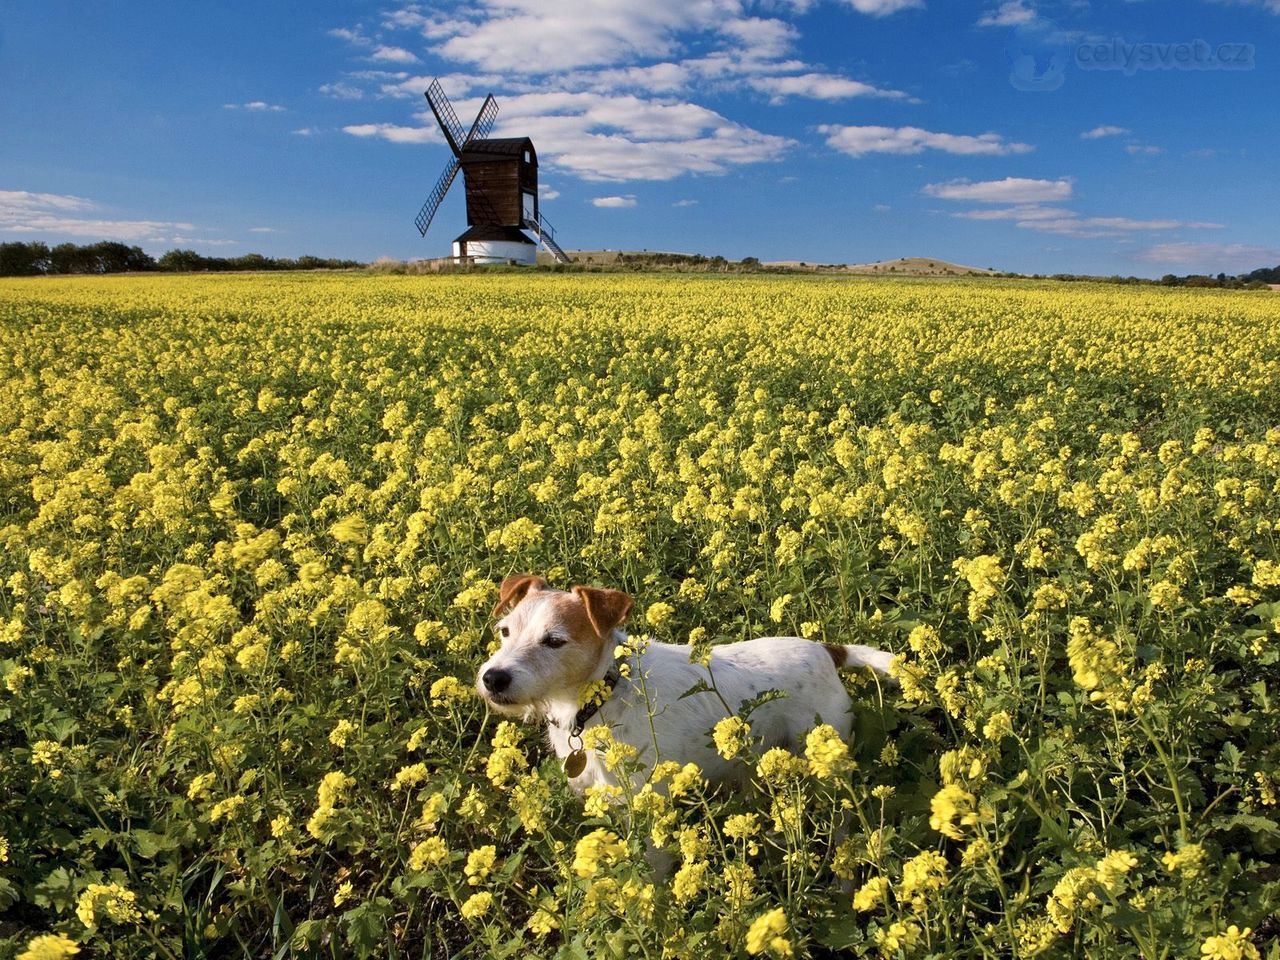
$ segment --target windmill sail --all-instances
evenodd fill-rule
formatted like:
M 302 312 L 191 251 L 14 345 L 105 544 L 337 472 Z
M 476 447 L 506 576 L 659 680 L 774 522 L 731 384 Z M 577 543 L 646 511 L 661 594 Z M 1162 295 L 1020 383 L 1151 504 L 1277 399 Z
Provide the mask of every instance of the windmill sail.
M 420 234 L 424 236 L 437 210 L 462 165 L 455 155 L 443 171 L 431 193 L 422 207 L 415 219 L 415 224 L 419 230 Z
M 470 129 L 465 134 L 452 105 L 445 95 L 438 81 L 434 79 L 424 94 L 454 155 L 450 163 L 442 173 L 432 191 L 415 218 L 415 224 L 423 237 L 461 166 L 461 153 L 472 141 L 485 138 L 493 128 L 498 111 L 496 102 L 491 94 L 487 96 Z
M 424 94 L 451 149 L 456 156 L 460 155 L 462 145 L 465 141 L 464 131 L 454 109 L 444 93 L 438 81 L 434 79 Z
M 471 128 L 462 143 L 463 149 L 474 140 L 486 138 L 493 128 L 498 111 L 497 104 L 493 96 L 489 94 L 482 105 Z

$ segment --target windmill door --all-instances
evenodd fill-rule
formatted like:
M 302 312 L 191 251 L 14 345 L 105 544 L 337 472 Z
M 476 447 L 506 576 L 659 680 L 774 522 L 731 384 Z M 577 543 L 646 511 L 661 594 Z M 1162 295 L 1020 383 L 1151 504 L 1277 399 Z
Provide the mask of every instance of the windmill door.
M 522 191 L 522 219 L 526 222 L 537 222 L 537 205 L 536 194 L 526 191 Z

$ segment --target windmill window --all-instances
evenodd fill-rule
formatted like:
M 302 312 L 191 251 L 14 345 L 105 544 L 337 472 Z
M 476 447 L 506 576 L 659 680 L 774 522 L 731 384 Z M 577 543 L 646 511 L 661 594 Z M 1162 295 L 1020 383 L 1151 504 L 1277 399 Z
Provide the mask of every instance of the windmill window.
M 524 152 L 524 161 L 527 163 L 531 162 L 531 155 L 530 151 L 526 149 Z

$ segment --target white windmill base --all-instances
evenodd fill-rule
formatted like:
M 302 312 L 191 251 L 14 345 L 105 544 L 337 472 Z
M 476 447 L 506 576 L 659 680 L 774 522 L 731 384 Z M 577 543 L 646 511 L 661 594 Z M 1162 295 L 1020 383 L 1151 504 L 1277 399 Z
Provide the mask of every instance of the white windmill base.
M 531 242 L 522 242 L 506 240 L 455 240 L 453 244 L 453 255 L 455 259 L 466 261 L 476 264 L 503 264 L 514 263 L 524 265 L 532 265 L 536 263 L 537 245 Z

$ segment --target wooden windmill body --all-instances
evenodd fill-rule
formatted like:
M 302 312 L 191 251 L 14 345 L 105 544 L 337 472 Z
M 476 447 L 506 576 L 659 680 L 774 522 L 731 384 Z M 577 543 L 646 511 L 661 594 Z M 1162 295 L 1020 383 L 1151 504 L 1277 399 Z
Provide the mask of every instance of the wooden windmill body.
M 453 241 L 453 257 L 466 263 L 535 263 L 538 243 L 546 247 L 558 262 L 570 261 L 555 241 L 552 229 L 539 210 L 537 155 L 530 138 L 487 138 L 497 116 L 496 100 L 488 95 L 469 131 L 464 132 L 438 81 L 433 81 L 425 95 L 454 155 L 414 221 L 423 236 L 459 170 L 463 173 L 468 229 Z M 530 239 L 525 230 L 531 231 L 537 240 Z

